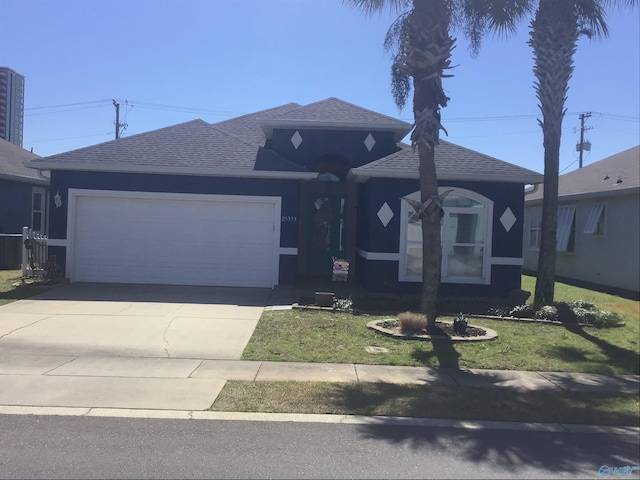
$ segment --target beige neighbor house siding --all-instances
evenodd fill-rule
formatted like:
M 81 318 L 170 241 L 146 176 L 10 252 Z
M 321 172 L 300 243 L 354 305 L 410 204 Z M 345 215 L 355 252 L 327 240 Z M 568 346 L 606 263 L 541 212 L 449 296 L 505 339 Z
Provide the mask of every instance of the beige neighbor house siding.
M 640 147 L 636 147 L 561 176 L 559 192 L 559 210 L 565 206 L 575 206 L 575 229 L 573 251 L 557 251 L 556 274 L 558 278 L 600 287 L 604 290 L 619 290 L 634 297 L 640 296 L 640 189 L 638 180 L 640 176 Z M 531 245 L 530 232 L 536 209 L 541 209 L 543 194 L 540 190 L 525 196 L 525 218 L 523 270 L 533 272 L 537 271 L 538 249 Z M 598 203 L 603 205 L 604 220 L 599 229 L 595 229 L 590 217 L 598 212 L 593 210 Z

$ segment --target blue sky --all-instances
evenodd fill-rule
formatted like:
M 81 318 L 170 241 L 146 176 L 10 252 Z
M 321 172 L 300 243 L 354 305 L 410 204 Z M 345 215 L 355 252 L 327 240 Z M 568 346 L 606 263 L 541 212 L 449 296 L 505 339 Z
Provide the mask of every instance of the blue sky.
M 291 102 L 309 104 L 332 96 L 410 122 L 412 117 L 410 106 L 399 113 L 390 94 L 390 60 L 382 46 L 385 34 L 394 17 L 391 13 L 369 17 L 337 0 L 0 0 L 3 47 L 0 51 L 0 65 L 12 68 L 26 77 L 24 147 L 46 156 L 114 139 L 115 99 L 121 103 L 121 121 L 128 123 L 123 137 L 199 118 L 211 123 Z M 442 113 L 446 140 L 542 173 L 543 169 L 542 133 L 536 119 L 540 117 L 533 88 L 532 53 L 528 44 L 528 20 L 511 38 L 486 37 L 478 57 L 471 59 L 462 33 L 454 33 L 458 40 L 453 59 L 455 77 L 443 81 L 451 100 Z M 609 12 L 610 37 L 598 41 L 580 40 L 566 106 L 569 114 L 564 119 L 560 169 L 566 171 L 577 168 L 580 113 L 592 112 L 585 138 L 592 142 L 592 150 L 584 155 L 584 165 L 640 144 L 640 23 L 638 9 L 622 11 L 615 9 Z

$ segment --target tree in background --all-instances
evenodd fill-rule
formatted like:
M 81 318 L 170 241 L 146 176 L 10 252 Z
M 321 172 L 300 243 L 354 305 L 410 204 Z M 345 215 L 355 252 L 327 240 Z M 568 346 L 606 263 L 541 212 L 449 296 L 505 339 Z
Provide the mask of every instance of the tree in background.
M 637 0 L 616 1 L 612 0 L 539 0 L 537 10 L 530 26 L 530 39 L 528 43 L 532 47 L 534 58 L 535 89 L 543 119 L 539 120 L 543 133 L 544 159 L 544 182 L 540 246 L 534 298 L 534 305 L 538 307 L 553 303 L 556 261 L 556 246 L 559 164 L 562 122 L 566 111 L 565 104 L 567 97 L 568 85 L 574 69 L 573 58 L 576 51 L 578 38 L 582 35 L 593 37 L 605 37 L 608 33 L 606 22 L 606 8 L 615 4 L 633 6 L 637 5 Z
M 387 9 L 400 14 L 388 31 L 384 44 L 386 49 L 394 53 L 391 71 L 392 93 L 396 104 L 400 110 L 404 107 L 413 88 L 413 105 L 414 123 L 411 138 L 412 147 L 418 150 L 421 202 L 412 204 L 422 222 L 422 286 L 421 309 L 427 318 L 427 329 L 433 328 L 436 322 L 438 293 L 441 276 L 442 245 L 441 238 L 442 197 L 438 196 L 438 182 L 435 161 L 435 151 L 439 142 L 439 130 L 446 131 L 441 124 L 440 109 L 446 106 L 449 99 L 443 90 L 442 79 L 453 75 L 445 73 L 451 69 L 451 56 L 456 40 L 450 35 L 453 29 L 460 29 L 469 40 L 472 54 L 477 54 L 484 33 L 491 31 L 505 33 L 514 31 L 519 20 L 530 11 L 530 1 L 526 0 L 343 0 L 361 9 L 367 14 L 379 13 Z

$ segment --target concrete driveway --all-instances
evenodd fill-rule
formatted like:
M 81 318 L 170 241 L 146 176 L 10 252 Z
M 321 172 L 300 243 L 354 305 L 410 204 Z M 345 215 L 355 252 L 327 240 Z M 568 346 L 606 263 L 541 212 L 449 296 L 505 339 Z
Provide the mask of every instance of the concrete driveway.
M 175 358 L 192 359 L 239 359 L 253 332 L 271 292 L 269 289 L 249 288 L 92 284 L 75 283 L 57 287 L 41 295 L 0 306 L 0 355 L 23 355 Z

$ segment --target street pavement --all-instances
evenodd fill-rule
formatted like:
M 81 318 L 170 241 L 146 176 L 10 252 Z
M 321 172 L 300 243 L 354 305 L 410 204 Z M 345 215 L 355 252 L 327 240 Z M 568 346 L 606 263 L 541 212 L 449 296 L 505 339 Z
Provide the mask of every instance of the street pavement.
M 93 414 L 182 418 L 216 417 L 216 412 L 205 412 L 213 403 L 227 380 L 278 381 L 380 382 L 422 384 L 436 383 L 469 387 L 575 391 L 640 393 L 640 377 L 636 375 L 607 375 L 489 370 L 342 364 L 241 361 L 240 357 L 265 307 L 270 308 L 289 308 L 286 296 L 273 295 L 270 290 L 257 289 L 86 284 L 71 284 L 57 287 L 41 295 L 0 306 L 0 413 L 50 413 L 80 415 Z M 306 416 L 288 415 L 280 418 L 320 421 L 349 421 L 343 416 Z M 254 419 L 266 419 L 270 417 L 253 415 Z M 223 416 L 237 418 L 241 414 Z

